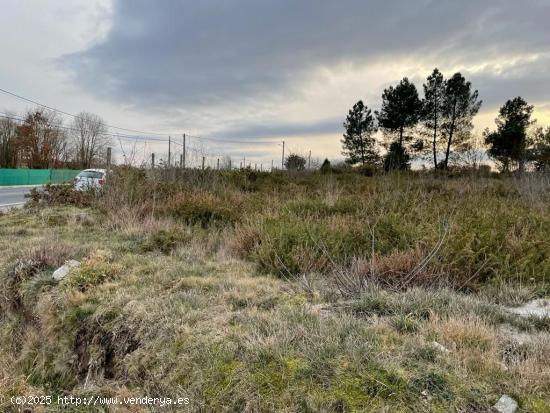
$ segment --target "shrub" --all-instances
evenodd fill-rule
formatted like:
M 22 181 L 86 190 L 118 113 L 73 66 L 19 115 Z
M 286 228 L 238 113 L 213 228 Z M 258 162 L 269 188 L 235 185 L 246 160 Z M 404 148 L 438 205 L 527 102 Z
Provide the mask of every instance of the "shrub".
M 327 174 L 332 172 L 332 166 L 329 160 L 327 159 L 325 159 L 322 164 L 320 168 L 320 172 L 323 174 Z
M 205 195 L 195 195 L 176 203 L 170 210 L 171 215 L 189 225 L 199 225 L 206 228 L 212 225 L 223 226 L 232 225 L 237 221 L 239 216 L 233 205 L 211 196 Z
M 363 164 L 354 168 L 355 172 L 359 173 L 361 175 L 365 176 L 370 177 L 374 176 L 376 172 L 376 168 L 374 165 L 368 164 Z
M 76 191 L 73 186 L 69 184 L 61 185 L 48 185 L 43 188 L 32 188 L 28 197 L 33 205 L 71 205 L 79 207 L 86 207 L 91 205 L 94 196 L 93 192 L 87 191 Z
M 178 244 L 181 244 L 189 240 L 189 237 L 179 231 L 173 230 L 170 231 L 166 230 L 160 230 L 150 234 L 149 234 L 143 242 L 141 246 L 142 251 L 147 252 L 155 251 L 159 251 L 165 254 L 169 254 Z

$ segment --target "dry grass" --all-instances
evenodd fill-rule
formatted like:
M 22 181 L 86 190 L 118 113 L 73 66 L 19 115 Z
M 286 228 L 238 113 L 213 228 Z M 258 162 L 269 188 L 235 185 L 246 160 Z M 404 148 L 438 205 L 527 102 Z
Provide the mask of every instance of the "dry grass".
M 422 183 L 395 176 L 381 181 L 339 175 L 315 180 L 298 176 L 290 186 L 285 177 L 196 175 L 182 176 L 183 183 L 154 188 L 155 196 L 141 190 L 139 173 L 120 188 L 127 188 L 121 199 L 109 191 L 92 210 L 60 207 L 18 211 L 0 218 L 0 270 L 3 280 L 16 279 L 2 295 L 20 300 L 18 306 L 6 305 L 0 317 L 0 395 L 53 392 L 78 395 L 190 397 L 189 411 L 301 412 L 420 411 L 488 411 L 503 392 L 517 398 L 523 411 L 544 412 L 550 408 L 549 343 L 548 323 L 523 320 L 505 312 L 499 303 L 519 302 L 544 292 L 544 277 L 523 278 L 530 271 L 548 268 L 543 248 L 547 217 L 540 209 L 527 207 L 497 181 L 470 182 L 422 178 Z M 67 258 L 82 260 L 83 266 L 60 283 L 51 282 L 51 272 Z M 338 270 L 365 282 L 351 294 L 339 293 L 335 276 Z M 509 200 L 509 206 L 495 204 L 480 212 L 467 204 L 480 196 L 480 190 L 493 202 Z M 519 268 L 509 259 L 524 254 L 528 269 L 519 278 L 501 271 Z M 454 216 L 447 239 L 436 248 L 441 237 L 440 222 Z M 455 201 L 461 204 L 435 214 L 439 208 Z M 450 350 L 447 354 L 433 347 L 434 340 Z M 527 224 L 528 230 L 519 230 L 512 218 Z M 400 186 L 399 191 L 387 190 L 388 181 Z M 460 288 L 473 276 L 472 288 Z M 188 185 L 196 185 L 193 191 L 180 194 Z M 501 228 L 491 224 L 499 216 Z M 160 193 L 168 196 L 161 206 Z M 118 411 L 146 411 L 122 408 Z M 0 408 L 9 411 L 5 401 Z

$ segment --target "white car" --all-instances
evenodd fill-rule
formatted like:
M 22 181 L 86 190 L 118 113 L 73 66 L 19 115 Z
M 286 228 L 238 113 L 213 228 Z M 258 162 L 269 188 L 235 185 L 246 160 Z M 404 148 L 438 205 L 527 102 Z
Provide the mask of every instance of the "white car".
M 94 190 L 100 189 L 105 183 L 107 174 L 105 169 L 87 169 L 82 171 L 75 177 L 74 182 L 74 186 L 75 190 L 79 191 Z

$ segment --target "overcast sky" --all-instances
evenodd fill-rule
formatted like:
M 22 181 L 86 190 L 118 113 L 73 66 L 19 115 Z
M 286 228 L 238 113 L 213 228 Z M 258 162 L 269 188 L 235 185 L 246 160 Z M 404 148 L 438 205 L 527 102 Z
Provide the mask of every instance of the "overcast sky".
M 335 159 L 339 157 L 343 121 L 349 108 L 360 98 L 373 110 L 379 106 L 382 89 L 408 75 L 421 91 L 422 82 L 436 66 L 449 76 L 460 70 L 479 91 L 484 104 L 476 123 L 477 131 L 492 125 L 499 106 L 507 99 L 520 95 L 536 106 L 536 116 L 541 124 L 550 124 L 550 0 L 340 0 L 180 0 L 3 0 L 0 16 L 0 87 L 72 113 L 87 110 L 101 115 L 108 123 L 133 129 L 178 134 L 185 132 L 215 139 L 254 142 L 249 144 L 204 142 L 204 149 L 211 158 L 230 153 L 236 159 L 244 155 L 253 162 L 270 163 L 271 159 L 280 159 L 280 146 L 273 142 L 284 138 L 292 150 Z M 0 110 L 22 111 L 30 105 L 0 93 Z M 165 145 L 151 141 L 134 146 L 142 154 L 165 151 Z M 128 154 L 130 143 L 125 140 L 122 147 Z

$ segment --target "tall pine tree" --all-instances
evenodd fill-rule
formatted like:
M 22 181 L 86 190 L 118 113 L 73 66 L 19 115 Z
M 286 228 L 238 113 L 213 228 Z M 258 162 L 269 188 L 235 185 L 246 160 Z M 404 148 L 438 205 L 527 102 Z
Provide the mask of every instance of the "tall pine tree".
M 344 148 L 343 153 L 346 157 L 346 162 L 350 164 L 362 163 L 360 164 L 375 163 L 378 159 L 378 155 L 375 146 L 375 140 L 373 136 L 377 129 L 372 111 L 360 100 L 353 107 L 349 112 L 346 120 L 343 125 L 345 129 L 342 142 Z
M 422 118 L 422 122 L 430 134 L 430 141 L 434 165 L 434 168 L 438 169 L 437 153 L 440 131 L 443 120 L 445 89 L 446 83 L 442 74 L 436 67 L 431 75 L 427 78 L 427 82 L 423 85 L 424 93 L 424 98 L 422 102 L 423 109 Z
M 407 141 L 411 140 L 412 136 L 406 134 L 408 128 L 416 126 L 422 114 L 422 103 L 419 97 L 415 85 L 410 82 L 408 78 L 404 78 L 396 87 L 391 86 L 383 91 L 381 110 L 376 113 L 379 125 L 386 133 L 396 135 L 397 139 L 397 147 L 392 151 L 401 155 L 394 159 L 405 159 L 406 151 L 404 144 Z M 395 165 L 393 161 L 391 165 L 401 169 L 407 165 Z
M 485 141 L 489 146 L 488 154 L 500 163 L 503 170 L 508 171 L 512 163 L 517 163 L 520 172 L 523 172 L 525 163 L 527 159 L 527 149 L 530 144 L 528 133 L 528 129 L 532 124 L 531 117 L 534 107 L 530 105 L 522 97 L 517 97 L 509 100 L 501 107 L 498 118 L 495 121 L 497 125 L 497 130 L 492 132 L 485 131 Z
M 472 122 L 473 118 L 478 112 L 481 106 L 482 102 L 478 100 L 479 94 L 477 90 L 472 91 L 472 85 L 459 73 L 455 73 L 452 77 L 445 82 L 445 91 L 443 103 L 443 115 L 445 119 L 443 124 L 442 129 L 446 143 L 445 157 L 443 161 L 442 167 L 447 170 L 452 146 L 462 141 L 467 137 L 473 126 Z

